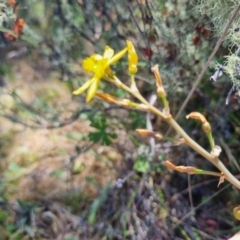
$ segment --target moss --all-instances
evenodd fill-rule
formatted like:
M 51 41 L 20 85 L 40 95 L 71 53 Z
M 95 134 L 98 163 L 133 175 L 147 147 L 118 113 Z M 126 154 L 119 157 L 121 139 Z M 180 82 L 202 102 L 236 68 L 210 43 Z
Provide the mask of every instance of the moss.
M 235 95 L 239 97 L 239 92 L 238 90 L 240 86 L 240 46 L 240 14 L 238 14 L 235 19 L 226 36 L 224 40 L 226 45 L 231 49 L 228 55 L 224 57 L 225 59 L 224 71 L 229 77 L 235 89 L 234 92 L 236 92 Z M 203 15 L 207 15 L 211 20 L 214 26 L 216 35 L 220 36 L 223 32 L 230 19 L 233 15 L 237 8 L 239 4 L 239 0 L 199 0 L 198 3 L 197 8 Z M 238 46 L 237 50 L 235 51 L 236 46 Z M 231 89 L 229 96 L 232 92 Z
M 2 28 L 3 24 L 3 23 L 7 23 L 12 24 L 14 22 L 16 18 L 16 13 L 15 15 L 14 9 L 11 5 L 7 3 L 9 1 L 5 0 L 0 0 L 0 25 Z
M 214 25 L 215 29 L 217 35 L 221 35 L 223 31 L 228 23 L 230 18 L 233 14 L 237 7 L 240 1 L 236 0 L 201 0 L 199 1 L 198 2 L 197 9 L 199 10 L 202 15 L 207 15 L 211 20 Z M 240 24 L 240 15 L 236 17 L 235 22 L 236 24 Z M 228 39 L 228 38 L 229 37 L 225 38 Z

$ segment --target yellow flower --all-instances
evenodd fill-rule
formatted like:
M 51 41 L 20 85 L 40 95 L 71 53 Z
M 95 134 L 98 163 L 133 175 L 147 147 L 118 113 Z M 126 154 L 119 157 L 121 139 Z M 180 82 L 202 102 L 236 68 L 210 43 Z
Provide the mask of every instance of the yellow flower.
M 136 74 L 137 72 L 138 56 L 133 45 L 131 41 L 127 40 L 126 43 L 127 43 L 128 55 L 129 69 L 128 69 L 131 74 Z
M 78 89 L 73 92 L 74 96 L 75 95 L 81 94 L 88 89 L 86 100 L 88 102 L 94 97 L 97 91 L 99 85 L 100 79 L 104 77 L 106 75 L 111 75 L 112 73 L 111 68 L 110 70 L 110 65 L 116 63 L 119 59 L 123 57 L 127 51 L 127 48 L 125 48 L 116 54 L 114 56 L 114 50 L 112 49 L 108 46 L 106 46 L 103 55 L 95 54 L 83 60 L 83 69 L 87 72 L 93 73 L 94 74 L 92 78 L 88 80 L 85 84 Z

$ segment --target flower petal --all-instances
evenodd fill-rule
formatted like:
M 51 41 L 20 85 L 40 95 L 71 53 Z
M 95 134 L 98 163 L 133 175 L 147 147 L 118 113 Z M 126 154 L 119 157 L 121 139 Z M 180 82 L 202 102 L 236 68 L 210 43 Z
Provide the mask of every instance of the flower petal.
M 83 69 L 87 72 L 93 72 L 95 63 L 93 59 L 89 58 L 85 58 L 87 59 L 84 59 L 82 65 Z
M 90 56 L 92 57 L 89 57 L 83 60 L 83 64 L 82 65 L 83 69 L 87 72 L 94 72 L 96 68 L 97 64 L 100 60 L 102 60 L 103 57 L 101 55 L 97 54 L 93 54 L 93 55 Z
M 83 93 L 88 87 L 89 89 L 89 87 L 93 81 L 93 79 L 88 80 L 83 86 L 82 86 L 76 90 L 74 91 L 73 92 L 74 95 L 78 95 Z
M 89 102 L 95 95 L 97 91 L 99 85 L 100 79 L 96 78 L 95 78 L 94 79 L 90 86 L 89 87 L 87 95 L 86 102 Z
M 133 44 L 130 40 L 126 40 L 126 44 L 128 49 L 128 51 L 132 52 L 136 52 L 136 51 Z
M 93 54 L 93 56 L 92 54 L 90 58 L 97 62 L 101 60 L 101 59 L 104 57 L 99 54 Z
M 103 54 L 103 58 L 111 59 L 112 58 L 114 54 L 114 50 L 108 46 L 106 46 Z
M 126 54 L 127 50 L 127 48 L 124 48 L 124 49 L 114 55 L 108 62 L 109 66 L 111 64 L 117 63 L 115 62 L 119 62 L 117 61 L 119 60 Z
M 99 79 L 101 79 L 105 74 L 108 64 L 108 59 L 104 58 L 101 60 L 100 60 L 96 66 L 95 70 L 94 71 L 95 75 L 94 73 L 94 78 Z

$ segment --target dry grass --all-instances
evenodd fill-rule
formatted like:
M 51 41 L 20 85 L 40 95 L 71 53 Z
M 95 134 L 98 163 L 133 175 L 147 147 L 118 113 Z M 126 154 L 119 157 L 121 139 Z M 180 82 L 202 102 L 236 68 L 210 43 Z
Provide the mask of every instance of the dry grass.
M 73 160 L 70 158 L 75 154 L 76 140 L 66 137 L 67 133 L 80 133 L 85 137 L 91 130 L 88 120 L 80 119 L 68 125 L 61 128 L 49 129 L 35 129 L 27 128 L 20 124 L 14 123 L 5 118 L 1 117 L 0 120 L 1 127 L 0 132 L 2 145 L 1 146 L 2 159 L 0 165 L 0 174 L 5 175 L 6 187 L 6 195 L 8 199 L 15 200 L 19 198 L 25 200 L 34 199 L 40 195 L 50 198 L 61 194 L 70 189 L 74 189 L 80 192 L 82 191 L 91 197 L 94 197 L 97 191 L 92 185 L 86 182 L 86 177 L 91 178 L 101 186 L 105 186 L 108 183 L 117 178 L 118 172 L 116 166 L 120 165 L 122 157 L 114 148 L 95 145 L 94 147 L 80 155 Z M 18 95 L 22 98 L 25 103 L 31 104 L 38 97 L 45 100 L 47 104 L 56 109 L 62 106 L 67 106 L 67 110 L 61 115 L 61 118 L 68 118 L 73 110 L 79 108 L 79 102 L 74 101 L 65 83 L 58 80 L 56 76 L 44 73 L 44 77 L 32 67 L 30 63 L 26 61 L 14 62 L 13 75 L 14 80 L 6 79 L 6 85 L 2 92 L 5 93 L 10 90 L 15 89 Z M 14 100 L 7 94 L 0 95 L 0 103 L 4 105 L 5 113 L 17 111 Z M 77 142 L 77 146 L 84 146 L 86 139 Z M 26 117 L 26 123 L 30 119 Z M 16 163 L 19 168 L 15 169 Z

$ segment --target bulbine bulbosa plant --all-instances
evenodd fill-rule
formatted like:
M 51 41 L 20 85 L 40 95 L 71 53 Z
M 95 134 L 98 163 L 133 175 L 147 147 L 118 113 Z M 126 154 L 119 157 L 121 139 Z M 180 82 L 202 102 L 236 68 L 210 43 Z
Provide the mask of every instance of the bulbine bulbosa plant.
M 119 105 L 128 108 L 137 109 L 141 111 L 145 111 L 155 115 L 169 124 L 176 132 L 179 138 L 171 140 L 176 144 L 183 144 L 187 145 L 205 158 L 218 168 L 219 172 L 206 171 L 204 170 L 189 166 L 176 166 L 168 160 L 165 163 L 168 168 L 189 174 L 205 174 L 219 177 L 219 183 L 220 185 L 225 179 L 237 188 L 240 189 L 240 183 L 229 171 L 222 162 L 219 157 L 221 150 L 219 146 L 215 145 L 211 130 L 211 125 L 201 113 L 197 112 L 193 112 L 187 115 L 187 119 L 193 119 L 199 121 L 202 125 L 202 129 L 209 141 L 209 151 L 200 146 L 197 142 L 192 139 L 174 119 L 171 114 L 169 103 L 167 99 L 167 94 L 164 88 L 159 70 L 158 65 L 152 66 L 152 71 L 155 76 L 156 82 L 156 92 L 159 99 L 162 103 L 162 108 L 161 110 L 150 104 L 141 94 L 135 83 L 135 75 L 137 72 L 138 56 L 132 43 L 133 42 L 127 40 L 125 48 L 115 54 L 113 49 L 106 45 L 103 55 L 94 54 L 83 61 L 83 68 L 88 73 L 92 73 L 93 75 L 85 84 L 72 93 L 75 95 L 81 94 L 87 90 L 86 102 L 90 101 L 95 96 L 105 101 Z M 116 87 L 124 90 L 136 98 L 139 102 L 134 102 L 128 99 L 119 99 L 107 93 L 102 92 L 98 92 L 98 88 L 100 81 L 105 81 L 110 84 L 114 84 Z M 128 71 L 130 75 L 130 82 L 129 86 L 123 83 L 115 74 L 111 69 L 111 65 L 119 61 L 126 53 L 128 56 Z M 157 132 L 150 131 L 146 129 L 135 129 L 139 134 L 146 137 L 152 137 L 160 141 L 164 136 Z M 236 207 L 233 212 L 235 217 L 240 221 L 240 208 Z

